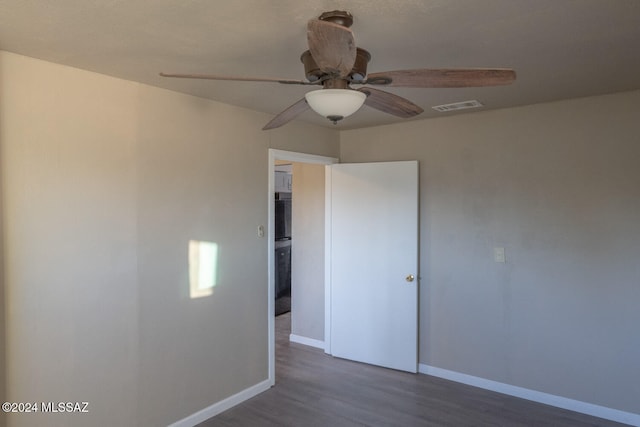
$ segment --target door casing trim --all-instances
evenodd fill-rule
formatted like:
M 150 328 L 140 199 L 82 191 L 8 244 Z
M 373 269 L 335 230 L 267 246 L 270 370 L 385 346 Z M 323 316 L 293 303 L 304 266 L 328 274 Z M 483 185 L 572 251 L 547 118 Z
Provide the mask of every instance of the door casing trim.
M 280 160 L 303 163 L 330 165 L 339 162 L 339 158 L 304 153 L 273 149 L 268 149 L 268 215 L 267 238 L 268 253 L 267 260 L 268 282 L 268 317 L 267 321 L 268 329 L 268 382 L 270 386 L 275 385 L 275 271 L 274 267 L 275 231 L 273 226 L 275 219 L 275 205 L 273 196 L 275 189 L 275 160 Z M 327 260 L 330 253 L 330 246 L 327 240 L 327 230 L 330 226 L 329 218 L 325 216 L 325 301 L 325 352 L 327 352 L 327 345 L 329 341 L 327 315 L 331 311 L 327 303 L 331 301 L 327 297 L 328 280 L 327 272 L 329 268 Z M 327 206 L 328 193 L 325 186 L 325 214 L 327 211 Z M 325 185 L 327 173 L 325 169 Z

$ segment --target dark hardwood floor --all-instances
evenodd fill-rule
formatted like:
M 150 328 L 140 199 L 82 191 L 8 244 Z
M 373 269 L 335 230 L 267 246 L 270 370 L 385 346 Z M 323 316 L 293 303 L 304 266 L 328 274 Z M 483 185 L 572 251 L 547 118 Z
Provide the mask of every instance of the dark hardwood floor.
M 321 350 L 289 342 L 290 324 L 290 313 L 276 317 L 276 385 L 269 390 L 201 424 L 200 427 L 261 426 L 444 426 L 458 427 L 471 426 L 623 426 L 621 424 L 441 379 L 421 374 L 410 374 L 330 357 Z

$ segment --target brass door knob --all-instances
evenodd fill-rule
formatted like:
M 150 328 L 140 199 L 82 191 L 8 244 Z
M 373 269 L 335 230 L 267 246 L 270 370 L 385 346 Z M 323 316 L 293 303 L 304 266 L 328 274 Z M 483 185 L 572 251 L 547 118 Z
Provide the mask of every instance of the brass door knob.
M 412 276 L 411 274 L 407 276 L 406 279 L 407 282 L 413 282 L 415 278 L 413 274 Z

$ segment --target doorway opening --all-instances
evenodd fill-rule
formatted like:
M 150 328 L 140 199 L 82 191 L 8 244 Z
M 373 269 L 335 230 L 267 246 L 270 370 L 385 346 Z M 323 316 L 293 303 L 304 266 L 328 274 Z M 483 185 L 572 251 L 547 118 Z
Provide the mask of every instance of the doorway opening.
M 280 160 L 276 160 L 274 180 L 274 202 L 275 208 L 274 212 L 275 250 L 274 258 L 275 288 L 275 317 L 290 313 L 291 309 L 291 269 L 292 229 L 293 175 L 293 163 Z
M 292 212 L 291 229 L 289 244 L 292 252 L 292 279 L 291 284 L 293 327 L 289 340 L 319 347 L 324 341 L 306 337 L 306 333 L 296 334 L 296 323 L 300 326 L 301 322 L 296 322 L 296 302 L 304 306 L 304 301 L 316 299 L 316 306 L 323 306 L 317 300 L 325 301 L 324 290 L 324 262 L 305 249 L 310 247 L 304 243 L 314 240 L 316 254 L 319 245 L 323 256 L 326 252 L 324 222 L 317 224 L 317 216 L 314 220 L 312 215 L 305 215 L 305 210 L 312 213 L 321 210 L 323 215 L 326 208 L 324 202 L 324 166 L 339 162 L 336 158 L 273 149 L 269 149 L 269 159 L 268 172 L 269 176 L 268 237 L 268 350 L 269 381 L 271 385 L 275 385 L 275 355 L 276 343 L 275 320 L 276 312 L 275 301 L 278 294 L 276 274 L 279 280 L 281 272 L 277 272 L 277 256 L 286 256 L 286 252 L 281 249 L 282 244 L 276 240 L 276 188 L 283 183 L 276 183 L 276 167 L 287 163 L 292 165 L 292 178 L 295 182 L 297 172 L 298 183 L 292 185 L 296 194 L 291 193 Z M 321 168 L 322 190 L 320 205 L 310 205 L 304 183 L 315 173 L 314 182 L 318 181 L 318 168 Z M 303 295 L 310 291 L 301 285 L 296 275 L 296 264 L 303 277 L 307 274 L 309 268 L 313 268 L 316 274 L 309 272 L 314 275 L 316 280 L 321 280 L 321 292 L 313 295 Z M 308 314 L 309 310 L 299 306 L 298 314 Z M 325 320 L 321 319 L 321 327 L 325 328 Z M 296 249 L 296 231 L 299 245 Z M 297 195 L 299 204 L 294 201 Z M 317 283 L 314 288 L 318 288 Z

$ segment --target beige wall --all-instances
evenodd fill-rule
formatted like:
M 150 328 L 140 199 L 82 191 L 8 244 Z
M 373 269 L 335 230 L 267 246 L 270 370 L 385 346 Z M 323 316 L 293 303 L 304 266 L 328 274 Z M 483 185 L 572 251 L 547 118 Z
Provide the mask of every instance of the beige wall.
M 5 332 L 6 334 L 5 307 L 4 270 L 4 223 L 3 194 L 2 190 L 3 186 L 3 174 L 0 168 L 0 348 L 0 378 L 0 403 L 6 401 L 6 364 L 5 362 L 6 350 Z M 6 414 L 0 410 L 0 427 L 6 426 Z M 0 167 L 2 164 L 2 147 L 0 143 Z M 0 86 L 0 100 L 3 96 L 2 89 Z M 0 138 L 3 125 L 0 121 Z M 1 72 L 1 61 L 0 63 L 0 74 Z M 1 73 L 0 80 L 1 82 Z
M 347 162 L 419 159 L 421 182 L 421 363 L 640 414 L 639 344 L 636 338 L 639 323 L 640 181 L 637 108 L 640 92 L 634 92 L 340 133 L 296 122 L 271 132 L 258 131 L 267 115 L 7 53 L 0 53 L 0 146 L 6 333 L 7 400 L 90 401 L 89 415 L 57 416 L 55 421 L 68 426 L 161 425 L 176 421 L 266 378 L 267 374 L 267 241 L 256 237 L 256 227 L 267 223 L 267 148 L 274 148 L 338 157 Z M 187 242 L 192 239 L 219 243 L 218 283 L 211 298 L 189 299 L 187 292 Z M 46 425 L 40 415 L 9 417 L 10 426 Z M 506 247 L 507 264 L 493 263 L 492 248 Z
M 131 425 L 136 416 L 138 349 L 136 223 L 135 196 L 136 85 L 26 58 L 2 53 L 2 97 L 0 110 L 5 233 L 5 275 L 7 318 L 7 399 L 18 402 L 49 401 L 89 401 L 91 413 L 85 416 L 58 414 L 57 423 L 68 425 L 98 425 L 105 420 L 121 425 Z M 46 415 L 40 414 L 10 414 L 9 426 L 47 425 Z
M 293 163 L 292 236 L 292 300 L 291 333 L 298 336 L 317 340 L 324 341 L 324 247 L 325 217 L 324 213 L 325 205 L 325 165 Z
M 2 180 L 7 328 L 7 399 L 15 401 L 90 401 L 90 414 L 56 417 L 56 422 L 71 426 L 135 425 L 154 426 L 172 423 L 267 378 L 267 242 L 256 234 L 258 225 L 267 225 L 267 190 L 268 147 L 333 156 L 338 154 L 338 137 L 336 131 L 295 123 L 273 132 L 259 131 L 268 115 L 7 53 L 0 53 L 0 145 Z M 188 240 L 210 241 L 219 244 L 217 284 L 211 297 L 190 300 L 188 293 Z M 9 417 L 9 426 L 43 425 L 48 422 L 41 415 Z
M 640 155 L 638 110 L 640 91 L 582 99 L 352 131 L 341 132 L 341 162 L 361 162 L 417 159 L 420 163 L 420 265 L 421 271 L 420 362 L 428 365 L 634 413 L 640 413 L 640 369 L 640 342 L 637 338 L 640 294 Z M 494 263 L 493 247 L 506 247 L 506 264 Z

